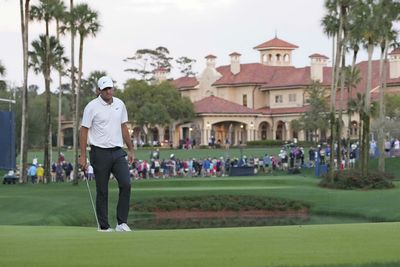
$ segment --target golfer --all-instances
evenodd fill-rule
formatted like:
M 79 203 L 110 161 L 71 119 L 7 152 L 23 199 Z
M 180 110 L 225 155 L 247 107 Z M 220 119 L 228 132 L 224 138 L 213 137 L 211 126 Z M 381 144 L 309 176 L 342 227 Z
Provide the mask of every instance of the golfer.
M 128 119 L 127 112 L 125 105 L 120 99 L 113 97 L 114 89 L 113 81 L 110 77 L 104 76 L 98 80 L 98 97 L 87 104 L 84 110 L 80 131 L 80 150 L 81 152 L 79 162 L 83 169 L 87 169 L 87 161 L 86 150 L 88 143 L 90 146 L 90 162 L 93 167 L 96 184 L 96 211 L 99 229 L 97 231 L 106 232 L 112 232 L 113 230 L 110 226 L 108 220 L 108 184 L 111 172 L 115 176 L 119 186 L 119 198 L 117 206 L 117 224 L 115 231 L 131 231 L 127 223 L 130 201 L 131 187 L 128 164 L 126 157 L 128 155 L 128 162 L 131 163 L 134 157 L 132 144 L 127 126 Z M 123 149 L 122 149 L 124 141 L 128 148 L 128 154 Z

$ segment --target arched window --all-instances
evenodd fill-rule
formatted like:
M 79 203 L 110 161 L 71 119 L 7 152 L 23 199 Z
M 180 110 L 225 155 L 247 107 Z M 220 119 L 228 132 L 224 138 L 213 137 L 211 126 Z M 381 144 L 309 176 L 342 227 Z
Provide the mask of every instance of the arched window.
M 289 62 L 290 60 L 290 56 L 287 54 L 285 54 L 283 58 L 284 63 L 285 62 Z
M 281 55 L 280 54 L 276 54 L 276 61 L 279 62 L 281 61 Z
M 357 136 L 358 134 L 358 123 L 356 121 L 352 121 L 350 127 L 350 135 L 353 136 Z
M 268 130 L 269 126 L 267 122 L 263 122 L 260 126 L 260 136 L 261 140 L 267 140 L 268 136 Z
M 267 61 L 267 56 L 268 55 L 264 54 L 262 56 L 262 63 L 268 62 Z

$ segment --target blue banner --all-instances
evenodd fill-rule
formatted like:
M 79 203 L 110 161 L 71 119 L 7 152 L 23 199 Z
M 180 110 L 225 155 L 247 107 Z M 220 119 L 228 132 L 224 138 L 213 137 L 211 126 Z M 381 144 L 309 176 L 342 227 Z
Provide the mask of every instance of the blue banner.
M 12 112 L 4 111 L 0 111 L 0 169 L 4 169 L 9 170 L 16 168 L 16 150 L 15 152 L 16 147 L 15 138 L 16 138 L 15 133 L 15 114 Z

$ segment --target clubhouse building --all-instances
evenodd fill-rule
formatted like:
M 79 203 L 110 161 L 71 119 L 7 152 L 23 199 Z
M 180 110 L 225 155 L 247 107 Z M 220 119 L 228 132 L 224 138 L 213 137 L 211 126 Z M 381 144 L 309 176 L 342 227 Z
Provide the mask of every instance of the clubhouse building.
M 213 55 L 206 56 L 206 66 L 198 77 L 182 77 L 172 81 L 181 95 L 190 98 L 195 107 L 196 117 L 193 122 L 177 125 L 173 125 L 172 130 L 160 127 L 156 129 L 159 140 L 170 140 L 169 134 L 175 146 L 180 140 L 195 139 L 196 145 L 206 145 L 211 138 L 224 144 L 227 139 L 233 145 L 255 140 L 290 140 L 294 138 L 301 140 L 314 140 L 326 137 L 330 133 L 320 132 L 316 136 L 304 131 L 297 131 L 291 128 L 291 121 L 299 119 L 308 108 L 306 90 L 315 81 L 319 81 L 325 89 L 329 104 L 329 99 L 332 77 L 332 67 L 328 65 L 328 56 L 316 53 L 309 55 L 311 65 L 299 68 L 292 66 L 292 53 L 299 47 L 276 37 L 254 47 L 259 53 L 259 62 L 242 64 L 240 59 L 241 54 L 234 52 L 230 54 L 230 65 L 217 66 L 217 57 Z M 387 92 L 392 92 L 400 90 L 400 49 L 396 49 L 390 52 L 387 76 Z M 348 117 L 344 110 L 342 135 L 345 136 L 349 127 L 353 138 L 358 137 L 358 114 L 351 115 L 351 124 L 348 126 Z M 379 87 L 379 59 L 372 62 L 372 98 L 377 98 Z M 357 93 L 365 91 L 367 72 L 367 61 L 356 64 L 360 71 L 361 81 L 353 91 L 353 98 Z M 159 70 L 156 74 L 156 79 L 161 81 L 166 79 L 167 71 Z M 349 96 L 346 90 L 343 103 L 347 103 Z M 336 100 L 338 109 L 340 102 Z
M 309 66 L 297 68 L 292 65 L 292 54 L 299 47 L 276 37 L 254 47 L 259 53 L 259 62 L 241 64 L 241 54 L 235 52 L 229 53 L 230 65 L 217 66 L 217 57 L 211 54 L 206 56 L 206 65 L 203 71 L 197 77 L 183 77 L 170 81 L 183 96 L 187 97 L 193 102 L 196 114 L 196 118 L 192 122 L 186 123 L 175 123 L 169 126 L 158 126 L 151 129 L 141 129 L 135 126 L 130 130 L 133 140 L 143 140 L 150 136 L 149 142 L 156 141 L 166 145 L 171 143 L 176 147 L 185 140 L 194 140 L 196 145 L 207 145 L 212 139 L 223 144 L 228 141 L 232 146 L 255 140 L 291 140 L 295 138 L 302 140 L 318 141 L 329 136 L 329 132 L 320 132 L 314 134 L 304 131 L 297 131 L 291 127 L 291 121 L 299 119 L 308 107 L 306 91 L 315 81 L 319 81 L 324 88 L 328 104 L 332 79 L 332 67 L 328 65 L 328 56 L 316 53 L 309 56 L 310 62 Z M 400 92 L 400 48 L 389 52 L 389 62 L 387 66 L 387 84 L 386 93 Z M 349 125 L 346 111 L 343 111 L 342 136 L 346 136 L 347 130 L 350 130 L 351 138 L 357 138 L 358 132 L 359 114 L 352 114 Z M 353 98 L 359 93 L 364 93 L 367 81 L 367 61 L 361 61 L 356 66 L 360 72 L 361 80 L 352 91 Z M 373 60 L 372 65 L 372 88 L 371 97 L 377 100 L 379 89 L 379 60 Z M 168 71 L 164 69 L 160 69 L 155 72 L 155 79 L 160 82 L 167 80 Z M 344 110 L 346 108 L 349 95 L 345 89 L 344 98 Z M 62 131 L 71 127 L 72 122 L 66 122 Z M 337 95 L 336 108 L 339 109 L 339 92 Z

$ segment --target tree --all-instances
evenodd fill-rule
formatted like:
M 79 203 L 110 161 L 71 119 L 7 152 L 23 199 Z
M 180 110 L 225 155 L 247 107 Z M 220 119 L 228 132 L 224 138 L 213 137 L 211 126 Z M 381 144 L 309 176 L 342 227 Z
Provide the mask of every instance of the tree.
M 375 46 L 378 42 L 382 25 L 382 18 L 378 11 L 378 7 L 375 1 L 371 0 L 360 0 L 353 10 L 354 14 L 354 25 L 356 29 L 360 34 L 362 42 L 367 49 L 368 56 L 367 79 L 364 96 L 365 98 L 364 102 L 362 131 L 361 150 L 361 172 L 364 177 L 368 173 L 369 149 L 370 118 L 371 116 L 371 98 L 372 76 L 372 57 Z
M 46 103 L 46 115 L 45 126 L 48 131 L 45 135 L 44 156 L 44 165 L 45 173 L 44 175 L 45 179 L 50 180 L 50 160 L 51 138 L 52 134 L 51 121 L 51 115 L 50 111 L 51 105 L 51 95 L 50 89 L 51 77 L 50 73 L 51 71 L 51 67 L 55 67 L 60 71 L 62 66 L 58 63 L 51 63 L 51 58 L 57 54 L 50 55 L 51 52 L 57 52 L 50 49 L 57 49 L 57 39 L 52 41 L 56 43 L 51 44 L 50 38 L 49 27 L 50 22 L 55 18 L 59 10 L 63 8 L 63 3 L 59 0 L 40 0 L 39 5 L 31 7 L 30 15 L 31 19 L 40 21 L 44 20 L 45 24 L 45 34 L 39 37 L 41 42 L 44 37 L 43 47 L 39 47 L 40 43 L 34 43 L 38 46 L 33 48 L 36 49 L 40 48 L 45 53 L 41 59 L 43 64 L 39 67 L 34 65 L 34 68 L 40 68 L 40 72 L 43 73 L 45 81 Z M 54 45 L 54 48 L 49 46 Z M 33 58 L 36 57 L 31 54 Z M 63 54 L 63 47 L 62 52 Z
M 29 26 L 30 4 L 30 0 L 20 0 L 20 9 L 21 31 L 22 38 L 23 58 L 23 79 L 22 92 L 21 117 L 20 152 L 20 162 L 19 166 L 20 178 L 20 183 L 24 183 L 27 182 L 27 176 L 26 172 L 27 166 L 28 130 L 26 126 L 29 119 L 28 110 L 28 85 L 28 46 Z
M 46 110 L 45 129 L 50 129 L 50 133 L 45 134 L 44 151 L 44 165 L 45 173 L 44 177 L 50 180 L 50 163 L 49 150 L 51 133 L 51 116 L 50 105 L 51 101 L 50 99 L 51 95 L 50 90 L 50 81 L 51 69 L 59 70 L 61 68 L 60 63 L 63 64 L 69 61 L 64 55 L 64 49 L 59 43 L 56 38 L 52 36 L 48 38 L 44 35 L 40 35 L 38 40 L 34 40 L 32 43 L 33 50 L 28 53 L 30 58 L 30 62 L 29 66 L 33 68 L 35 74 L 42 73 L 45 81 L 46 103 Z
M 5 76 L 6 70 L 5 66 L 3 65 L 1 61 L 0 62 L 0 76 Z
M 154 79 L 154 73 L 156 69 L 162 68 L 170 71 L 171 67 L 171 61 L 173 58 L 169 56 L 169 50 L 166 48 L 161 46 L 154 49 L 138 49 L 132 57 L 128 57 L 123 61 L 127 62 L 132 60 L 135 65 L 134 68 L 125 69 L 125 71 L 135 73 L 141 80 L 150 81 Z
M 174 86 L 167 82 L 163 82 L 157 85 L 153 84 L 151 85 L 145 82 L 131 79 L 126 82 L 122 92 L 118 91 L 117 96 L 124 100 L 128 111 L 129 121 L 132 123 L 141 127 L 149 128 L 158 125 L 165 126 L 177 121 L 184 122 L 192 120 L 195 116 L 193 105 L 189 99 L 181 96 Z
M 330 134 L 331 132 L 330 145 L 332 149 L 334 146 L 335 134 L 335 127 L 337 122 L 336 117 L 336 93 L 338 84 L 339 72 L 340 65 L 342 61 L 341 58 L 344 54 L 343 51 L 344 41 L 343 43 L 344 36 L 343 32 L 344 26 L 344 22 L 348 7 L 349 1 L 345 0 L 325 0 L 325 6 L 327 13 L 322 21 L 322 25 L 326 34 L 333 37 L 333 39 L 336 38 L 336 51 L 332 53 L 335 55 L 332 58 L 334 59 L 333 66 L 332 83 L 331 87 L 330 102 L 330 114 L 329 118 L 330 126 Z M 333 148 L 330 156 L 330 166 L 332 166 L 329 170 L 329 175 L 331 180 L 333 180 L 334 170 L 334 164 L 335 150 Z
M 183 75 L 187 77 L 192 77 L 196 75 L 196 72 L 193 71 L 193 65 L 196 61 L 195 59 L 191 59 L 187 57 L 183 56 L 179 58 L 174 61 L 178 64 L 178 68 Z
M 70 23 L 74 25 L 72 29 L 75 29 L 79 36 L 79 52 L 78 75 L 78 79 L 76 92 L 75 109 L 75 127 L 74 136 L 75 134 L 74 143 L 74 150 L 75 158 L 74 163 L 77 169 L 79 163 L 78 152 L 78 137 L 79 129 L 80 107 L 80 93 L 82 77 L 83 69 L 83 60 L 84 42 L 87 37 L 96 35 L 100 28 L 100 24 L 98 20 L 98 13 L 90 8 L 87 4 L 82 3 L 74 7 L 72 11 Z M 74 184 L 78 182 L 77 177 L 73 177 Z M 75 174 L 78 172 L 74 172 L 74 176 Z
M 386 112 L 385 114 L 388 119 L 391 120 L 400 120 L 400 95 L 396 95 L 392 94 L 390 95 L 385 95 L 385 100 L 384 104 Z
M 63 20 L 63 24 L 60 28 L 60 32 L 64 34 L 68 31 L 71 35 L 71 59 L 69 72 L 70 76 L 71 84 L 70 83 L 71 101 L 72 105 L 71 106 L 73 115 L 72 119 L 73 123 L 73 149 L 74 153 L 77 153 L 78 145 L 78 118 L 75 117 L 75 112 L 77 104 L 76 101 L 77 90 L 76 89 L 76 79 L 75 56 L 75 38 L 77 30 L 76 29 L 76 19 L 74 10 L 74 1 L 70 0 L 70 4 L 69 11 L 64 14 Z M 77 158 L 76 154 L 73 158 Z M 74 165 L 76 162 L 74 159 Z
M 329 125 L 328 124 L 328 109 L 325 94 L 324 95 L 325 90 L 322 86 L 320 82 L 314 82 L 306 91 L 307 98 L 307 102 L 309 105 L 307 111 L 300 117 L 299 122 L 300 125 L 303 130 L 310 132 L 316 137 L 318 130 L 322 131 L 327 129 Z
M 353 91 L 361 81 L 360 72 L 358 68 L 356 68 L 352 65 L 353 66 L 347 67 L 345 68 L 345 72 L 346 72 L 344 84 L 347 89 L 348 100 L 347 105 L 348 124 L 347 133 L 347 139 L 346 160 L 349 161 L 350 145 L 350 133 L 351 117 L 354 113 L 349 104 L 352 98 Z
M 91 101 L 96 94 L 97 86 L 97 82 L 100 77 L 104 76 L 108 76 L 107 72 L 105 71 L 92 71 L 88 76 L 86 79 L 82 79 L 81 84 L 81 101 L 80 110 L 83 110 L 84 106 L 90 101 Z
M 58 90 L 59 88 L 58 95 L 58 119 L 57 136 L 57 140 L 58 156 L 61 152 L 61 127 L 62 105 L 62 76 L 66 74 L 65 73 L 63 69 L 60 69 L 58 75 L 59 73 L 58 79 L 59 85 Z M 66 13 L 66 8 L 64 4 L 60 3 L 61 4 L 57 5 L 54 11 L 54 17 L 56 21 L 56 37 L 58 41 L 60 40 L 60 36 L 61 32 L 60 27 L 60 23 L 65 19 Z
M 6 70 L 6 69 L 0 60 L 0 77 L 5 76 Z M 0 79 L 0 91 L 4 90 L 4 92 L 6 88 L 6 84 L 5 81 L 4 81 Z
M 382 0 L 378 3 L 377 10 L 379 12 L 378 16 L 382 18 L 381 19 L 380 43 L 381 52 L 379 68 L 379 114 L 378 147 L 380 151 L 383 151 L 384 145 L 384 131 L 385 115 L 384 94 L 386 86 L 386 76 L 388 60 L 387 59 L 389 44 L 396 42 L 398 32 L 394 30 L 393 23 L 399 19 L 400 7 L 400 3 L 390 0 Z M 379 153 L 379 170 L 383 172 L 385 171 L 385 157 L 384 153 Z

